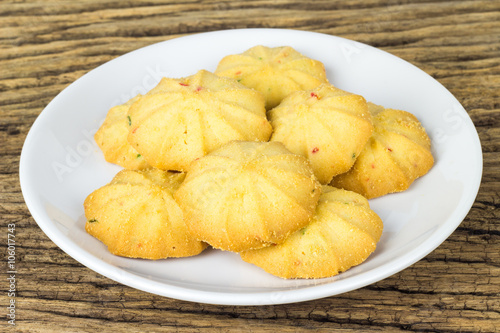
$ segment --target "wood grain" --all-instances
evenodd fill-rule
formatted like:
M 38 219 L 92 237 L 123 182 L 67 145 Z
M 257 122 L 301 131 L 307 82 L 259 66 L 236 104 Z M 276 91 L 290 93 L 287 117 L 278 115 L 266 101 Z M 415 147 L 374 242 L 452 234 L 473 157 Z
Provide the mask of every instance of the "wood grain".
M 0 320 L 0 329 L 23 332 L 92 332 L 99 331 L 158 332 L 162 331 L 193 332 L 209 331 L 232 332 L 246 331 L 259 332 L 329 331 L 500 332 L 500 154 L 500 1 L 378 1 L 268 1 L 88 1 L 2 1 L 0 8 L 0 154 L 0 200 L 2 253 L 6 258 L 7 224 L 15 222 L 16 228 L 18 274 L 16 328 L 9 327 L 6 319 Z M 215 30 L 254 27 L 286 28 L 320 32 L 352 39 L 380 48 L 412 63 L 431 75 L 452 92 L 468 112 L 478 131 L 483 151 L 484 167 L 481 188 L 472 209 L 458 228 L 442 245 L 416 264 L 384 280 L 361 289 L 340 295 L 303 303 L 256 307 L 218 306 L 180 301 L 150 294 L 121 285 L 86 268 L 60 250 L 39 228 L 24 203 L 18 179 L 19 156 L 29 128 L 45 106 L 64 88 L 95 67 L 132 50 L 154 43 L 189 34 Z M 3 310 L 7 304 L 6 267 L 0 271 L 2 281 L 0 297 Z

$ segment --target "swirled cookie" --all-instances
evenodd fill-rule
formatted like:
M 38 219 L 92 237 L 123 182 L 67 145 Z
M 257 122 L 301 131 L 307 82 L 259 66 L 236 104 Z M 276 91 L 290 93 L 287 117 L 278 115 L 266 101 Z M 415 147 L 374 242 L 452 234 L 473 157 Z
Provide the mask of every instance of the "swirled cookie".
M 156 169 L 147 169 L 138 171 L 127 170 L 120 171 L 110 183 L 98 189 L 88 196 L 84 203 L 85 214 L 87 219 L 85 228 L 88 233 L 103 242 L 111 253 L 121 256 L 137 258 L 156 259 L 191 256 L 198 254 L 206 248 L 206 244 L 198 241 L 189 234 L 183 219 L 183 214 L 173 197 L 173 193 L 179 186 L 185 176 L 183 173 L 164 172 Z
M 331 185 L 360 193 L 369 199 L 382 196 L 389 193 L 405 191 L 417 178 L 426 174 L 431 168 L 434 162 L 431 150 L 431 142 L 424 128 L 415 116 L 405 111 L 390 109 L 386 109 L 369 102 L 369 108 L 373 116 L 374 131 L 368 142 L 359 156 L 351 170 L 333 178 Z
M 256 250 L 245 251 L 240 254 L 243 260 L 253 264 L 276 276 L 283 278 L 321 278 L 333 276 L 365 261 L 375 249 L 383 231 L 383 223 L 377 214 L 370 209 L 367 199 L 356 193 L 323 185 L 323 191 L 316 209 L 316 214 L 310 224 L 289 236 L 284 243 Z
M 362 96 L 346 92 L 328 84 L 324 84 L 312 90 L 294 92 L 287 97 L 275 108 L 269 111 L 269 117 L 274 130 L 270 141 L 281 141 L 290 151 L 308 158 L 319 181 L 323 184 L 328 184 L 335 175 L 346 172 L 351 168 L 370 136 L 373 129 L 371 117 L 366 101 Z
M 248 88 L 234 80 L 217 76 L 202 69 L 194 75 L 179 79 L 164 78 L 152 91 L 138 99 L 130 108 L 128 115 L 130 121 L 128 141 L 145 159 L 151 166 L 164 170 L 172 170 L 185 171 L 193 160 L 203 156 L 215 149 L 232 140 L 267 141 L 273 129 L 267 120 L 263 97 L 259 92 Z
M 241 54 L 231 55 L 224 57 L 219 63 L 215 73 L 218 75 L 236 79 L 243 84 L 259 91 L 265 96 L 267 109 L 271 109 L 280 103 L 283 98 L 295 91 L 312 89 L 323 83 L 328 83 L 325 71 L 324 65 L 319 61 L 308 58 L 298 52 L 289 46 L 271 48 L 259 45 L 251 48 Z
M 112 163 L 119 165 L 127 169 L 144 169 L 150 167 L 141 154 L 138 153 L 129 143 L 127 139 L 129 131 L 129 120 L 127 115 L 131 105 L 140 98 L 140 94 L 123 104 L 112 107 L 108 112 L 106 118 L 94 136 L 95 141 L 103 153 L 106 161 Z
M 194 236 L 218 249 L 238 252 L 249 249 L 259 248 L 284 241 L 289 234 L 307 225 L 312 217 L 321 191 L 320 184 L 315 178 L 309 164 L 305 158 L 291 153 L 280 142 L 250 142 L 234 141 L 193 162 L 182 185 L 174 195 L 184 213 L 186 223 Z

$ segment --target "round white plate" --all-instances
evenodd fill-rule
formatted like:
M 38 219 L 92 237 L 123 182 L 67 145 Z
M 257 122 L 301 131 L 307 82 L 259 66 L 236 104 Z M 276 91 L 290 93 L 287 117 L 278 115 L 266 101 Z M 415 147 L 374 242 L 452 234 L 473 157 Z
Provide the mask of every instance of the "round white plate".
M 175 39 L 142 48 L 113 60 L 91 71 L 66 88 L 45 108 L 32 127 L 26 139 L 21 155 L 20 176 L 22 191 L 29 210 L 40 227 L 60 248 L 85 266 L 120 283 L 152 293 L 178 299 L 205 303 L 235 305 L 258 305 L 288 303 L 315 299 L 347 292 L 381 280 L 411 265 L 439 246 L 457 227 L 467 214 L 477 195 L 482 173 L 482 154 L 477 132 L 466 112 L 452 94 L 430 76 L 412 65 L 388 53 L 354 41 L 323 34 L 299 31 L 271 29 L 245 29 L 205 33 Z M 83 202 L 88 194 L 109 182 L 120 168 L 105 162 L 92 137 L 110 107 L 124 102 L 138 93 L 144 93 L 156 85 L 162 76 L 181 77 L 193 74 L 200 69 L 214 71 L 220 59 L 226 55 L 240 53 L 257 44 L 269 46 L 291 46 L 303 54 L 324 63 L 331 83 L 342 89 L 363 95 L 368 100 L 384 106 L 409 111 L 419 118 L 429 133 L 436 162 L 428 174 L 414 183 L 408 191 L 390 195 L 370 201 L 371 206 L 384 221 L 384 231 L 376 251 L 362 264 L 334 277 L 314 280 L 282 280 L 242 261 L 237 254 L 209 249 L 196 257 L 153 261 L 124 258 L 111 255 L 104 245 L 85 232 Z

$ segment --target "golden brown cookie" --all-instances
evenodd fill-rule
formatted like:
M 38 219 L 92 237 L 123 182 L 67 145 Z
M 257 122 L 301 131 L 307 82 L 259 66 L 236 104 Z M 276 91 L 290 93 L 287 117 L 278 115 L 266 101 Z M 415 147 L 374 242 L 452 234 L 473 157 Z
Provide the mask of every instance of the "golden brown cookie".
M 414 180 L 426 174 L 432 166 L 434 161 L 430 148 L 431 142 L 424 128 L 415 116 L 410 113 L 401 110 L 387 109 L 369 102 L 369 108 L 373 116 L 374 132 L 355 163 L 352 169 L 345 173 L 333 178 L 331 185 L 360 193 L 369 199 L 379 197 L 389 193 L 407 190 Z
M 196 74 L 185 78 L 177 79 L 164 78 L 152 91 L 142 97 L 131 106 L 128 114 L 130 122 L 128 141 L 146 160 L 151 166 L 164 170 L 174 170 L 185 171 L 193 160 L 203 156 L 215 149 L 232 140 L 267 141 L 273 129 L 266 118 L 264 100 L 260 93 L 244 86 L 235 80 L 220 77 L 202 69 Z
M 283 242 L 289 234 L 308 224 L 314 212 L 321 190 L 320 184 L 315 178 L 309 164 L 305 158 L 291 153 L 280 142 L 250 142 L 234 141 L 193 162 L 182 185 L 174 195 L 184 213 L 186 223 L 193 235 L 219 249 L 238 252 L 248 249 L 260 248 L 275 243 Z
M 298 52 L 289 46 L 271 48 L 259 45 L 254 47 L 240 54 L 226 56 L 219 63 L 215 73 L 218 75 L 236 79 L 243 84 L 259 91 L 265 96 L 267 109 L 271 109 L 280 103 L 283 98 L 295 91 L 312 89 L 323 83 L 327 83 L 324 65 L 319 61 L 308 58 Z
M 183 215 L 173 196 L 186 174 L 167 172 L 155 169 L 147 169 L 138 171 L 124 170 L 118 173 L 110 183 L 95 191 L 86 198 L 84 205 L 87 221 L 85 228 L 87 232 L 104 243 L 110 252 L 116 255 L 135 258 L 156 259 L 192 256 L 200 253 L 206 248 L 206 244 L 198 241 L 189 234 L 183 219 Z
M 106 161 L 119 165 L 127 169 L 144 169 L 150 167 L 141 154 L 138 153 L 129 143 L 127 139 L 129 131 L 129 126 L 128 111 L 131 105 L 140 98 L 140 94 L 125 103 L 111 108 L 108 112 L 104 121 L 94 136 L 96 142 L 102 151 Z
M 346 92 L 327 84 L 324 84 L 312 90 L 294 92 L 283 100 L 277 107 L 269 111 L 269 118 L 274 129 L 271 140 L 282 142 L 290 151 L 308 158 L 319 181 L 323 184 L 328 184 L 335 175 L 346 172 L 351 168 L 370 136 L 373 129 L 371 117 L 366 101 L 362 96 Z
M 377 214 L 371 210 L 367 200 L 359 194 L 323 185 L 323 191 L 316 209 L 316 215 L 308 226 L 290 235 L 284 243 L 257 250 L 244 251 L 240 254 L 243 260 L 253 264 L 276 276 L 289 279 L 294 278 L 321 278 L 333 276 L 363 262 L 374 251 L 382 233 L 383 223 Z

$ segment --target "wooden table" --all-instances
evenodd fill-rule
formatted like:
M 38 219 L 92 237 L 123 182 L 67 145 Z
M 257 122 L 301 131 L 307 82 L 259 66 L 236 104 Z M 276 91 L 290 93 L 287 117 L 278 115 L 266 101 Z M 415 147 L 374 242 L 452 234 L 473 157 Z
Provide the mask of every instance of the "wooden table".
M 318 331 L 386 331 L 489 332 L 500 331 L 500 197 L 500 1 L 419 1 L 397 0 L 385 2 L 377 0 L 356 1 L 242 1 L 234 0 L 165 2 L 157 1 L 29 1 L 3 1 L 0 6 L 0 113 L 0 178 L 0 210 L 2 223 L 1 240 L 3 258 L 7 257 L 7 223 L 15 224 L 17 269 L 16 328 L 9 326 L 6 315 L 8 303 L 7 264 L 1 270 L 1 330 L 27 332 L 82 332 L 105 331 L 149 332 L 166 331 L 193 332 L 208 330 L 226 332 L 252 331 L 261 332 Z M 24 203 L 18 179 L 19 158 L 24 140 L 32 124 L 43 109 L 62 89 L 95 67 L 132 50 L 154 43 L 198 32 L 251 27 L 289 28 L 326 33 L 359 41 L 379 48 L 411 62 L 435 78 L 454 94 L 470 115 L 480 136 L 484 160 L 482 184 L 472 209 L 457 230 L 438 248 L 419 262 L 397 274 L 367 287 L 340 295 L 302 303 L 257 307 L 208 305 L 175 300 L 143 292 L 112 281 L 81 265 L 58 248 L 39 228 Z

